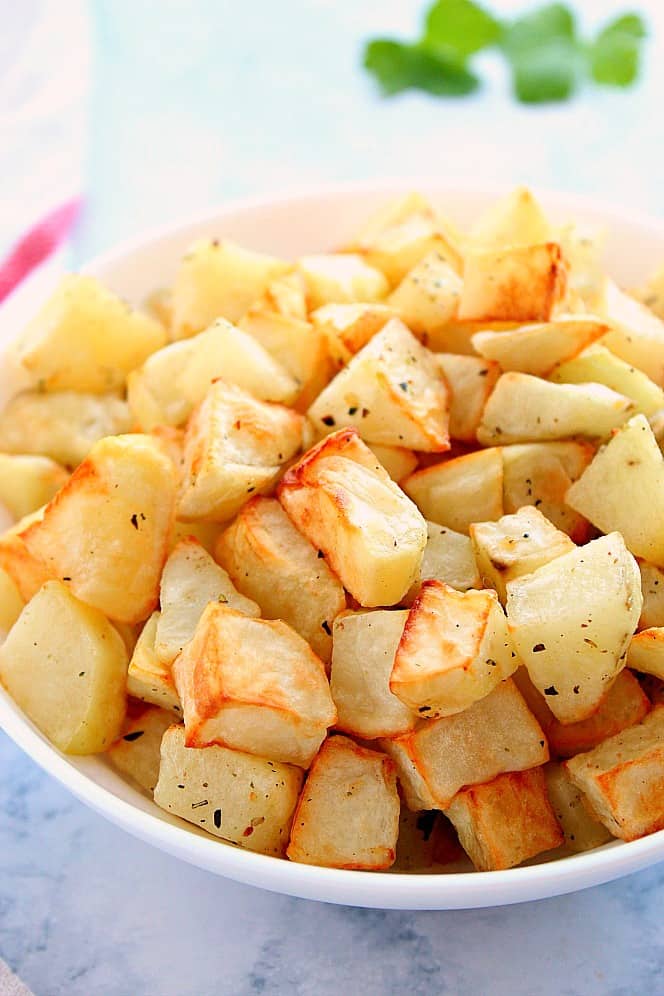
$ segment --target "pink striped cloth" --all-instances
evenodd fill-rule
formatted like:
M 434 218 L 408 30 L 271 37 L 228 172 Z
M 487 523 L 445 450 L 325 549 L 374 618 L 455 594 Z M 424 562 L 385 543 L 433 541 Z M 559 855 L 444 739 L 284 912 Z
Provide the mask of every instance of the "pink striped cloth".
M 35 269 L 57 250 L 68 237 L 77 219 L 81 206 L 81 200 L 77 198 L 61 204 L 29 229 L 18 241 L 0 263 L 0 303 L 5 300 L 18 285 Z

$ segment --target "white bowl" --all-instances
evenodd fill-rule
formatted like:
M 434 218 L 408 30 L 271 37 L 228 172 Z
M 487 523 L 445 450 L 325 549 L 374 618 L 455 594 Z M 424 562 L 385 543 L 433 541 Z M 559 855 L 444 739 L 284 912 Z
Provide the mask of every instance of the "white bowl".
M 509 870 L 489 873 L 409 874 L 370 873 L 313 867 L 248 852 L 223 843 L 166 814 L 112 770 L 102 757 L 67 758 L 54 749 L 0 689 L 0 726 L 37 763 L 83 801 L 117 825 L 158 848 L 212 872 L 245 883 L 304 898 L 376 908 L 433 909 L 488 907 L 562 894 L 612 880 L 664 859 L 664 831 L 630 843 L 615 842 L 587 853 Z M 355 185 L 230 204 L 199 220 L 148 234 L 93 261 L 85 268 L 125 297 L 138 303 L 150 290 L 170 283 L 182 252 L 193 239 L 202 236 L 226 236 L 252 248 L 289 256 L 342 244 L 374 207 L 410 189 L 421 190 L 458 223 L 468 224 L 503 191 L 450 188 L 438 181 L 412 180 Z M 608 228 L 607 261 L 609 272 L 626 285 L 634 284 L 664 258 L 664 224 L 577 197 L 554 193 L 540 195 L 553 220 L 562 222 L 574 218 Z M 18 291 L 0 315 L 0 343 L 6 344 L 37 308 L 49 281 L 35 281 Z

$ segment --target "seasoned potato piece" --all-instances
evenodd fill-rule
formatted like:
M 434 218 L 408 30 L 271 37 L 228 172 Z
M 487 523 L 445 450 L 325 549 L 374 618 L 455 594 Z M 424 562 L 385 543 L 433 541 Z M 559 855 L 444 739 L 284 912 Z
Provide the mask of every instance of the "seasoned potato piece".
M 549 321 L 566 293 L 567 268 L 559 244 L 553 242 L 488 251 L 470 251 L 465 255 L 464 278 L 458 318 L 476 321 L 493 321 L 538 322 Z
M 643 601 L 641 616 L 639 620 L 639 630 L 653 627 L 664 627 L 664 570 L 644 561 L 639 561 Z
M 426 525 L 416 507 L 391 479 L 353 429 L 343 429 L 328 437 L 308 452 L 299 463 L 287 471 L 278 487 L 278 497 L 294 524 L 326 558 L 329 565 L 355 599 L 365 607 L 397 604 L 403 597 L 417 576 L 426 540 Z
M 564 763 L 565 767 L 573 782 L 586 796 L 594 813 L 613 835 L 624 840 L 631 840 L 664 828 L 664 705 L 654 708 L 642 722 L 606 740 L 588 753 L 578 755 Z
M 166 334 L 162 325 L 149 316 L 133 310 L 123 301 L 108 290 L 93 276 L 67 275 L 25 330 L 15 346 L 21 366 L 28 371 L 41 391 L 76 391 L 101 394 L 122 388 L 129 372 L 140 365 L 152 353 L 166 344 Z
M 202 750 L 187 748 L 183 727 L 173 726 L 163 735 L 159 779 L 154 791 L 155 802 L 164 809 L 190 822 L 216 836 L 246 849 L 282 857 L 287 846 L 293 812 L 296 805 L 303 777 L 301 769 L 219 746 L 211 746 Z
M 200 522 L 181 522 L 176 520 L 174 531 L 172 535 L 169 553 L 173 550 L 178 543 L 183 539 L 192 538 L 198 541 L 209 553 L 213 554 L 216 543 L 221 533 L 221 529 L 220 525 L 216 523 Z
M 524 187 L 518 187 L 496 202 L 483 214 L 470 231 L 469 240 L 474 247 L 496 251 L 515 246 L 531 246 L 546 242 L 551 236 L 551 228 L 541 207 L 530 191 Z
M 2 642 L 18 618 L 24 606 L 24 601 L 18 589 L 11 576 L 0 566 L 0 643 Z
M 420 577 L 403 600 L 405 605 L 411 605 L 423 582 L 434 579 L 443 582 L 459 591 L 482 587 L 482 580 L 473 553 L 472 545 L 468 536 L 427 521 L 427 543 L 424 550 L 420 571 Z
M 13 455 L 0 453 L 0 503 L 4 505 L 15 519 L 19 519 L 33 512 L 48 502 L 59 488 L 65 483 L 69 475 L 59 464 L 47 457 L 28 455 Z
M 340 366 L 345 364 L 379 332 L 390 319 L 397 317 L 396 312 L 387 304 L 373 303 L 348 303 L 323 305 L 311 314 L 310 320 L 326 339 L 328 350 L 333 362 Z
M 306 320 L 307 316 L 306 293 L 306 286 L 302 275 L 293 269 L 277 277 L 268 284 L 261 296 L 256 299 L 249 308 L 247 313 L 253 312 L 257 310 L 263 313 L 276 314 L 297 319 Z
M 186 432 L 183 456 L 183 476 L 178 499 L 178 517 L 185 520 L 228 521 L 256 492 L 263 493 L 272 489 L 284 465 L 301 450 L 303 443 L 304 417 L 283 406 L 259 401 L 239 388 L 220 380 L 213 384 L 204 400 L 191 418 Z
M 633 637 L 629 646 L 627 656 L 627 665 L 639 672 L 649 674 L 664 680 L 664 628 L 653 627 L 641 631 Z
M 399 447 L 383 446 L 375 444 L 368 444 L 371 450 L 392 479 L 397 482 L 410 474 L 416 469 L 418 462 L 417 457 L 413 451 Z
M 174 662 L 173 675 L 183 708 L 187 745 L 197 748 L 216 743 L 308 768 L 328 729 L 336 720 L 336 713 L 322 663 L 303 639 L 285 623 L 251 618 L 224 605 L 210 603 L 204 611 L 193 638 Z
M 108 757 L 114 767 L 129 777 L 148 793 L 153 793 L 159 777 L 161 740 L 166 730 L 173 725 L 173 716 L 171 712 L 155 707 L 146 707 L 125 724 L 122 735 L 108 750 Z
M 394 763 L 383 754 L 359 746 L 344 736 L 335 736 L 326 740 L 311 767 L 295 812 L 287 855 L 290 860 L 310 864 L 341 868 L 378 870 L 390 867 L 395 860 L 400 808 Z
M 336 616 L 346 608 L 346 597 L 342 584 L 329 568 L 325 560 L 293 525 L 277 500 L 257 497 L 243 507 L 236 519 L 221 536 L 216 547 L 215 555 L 242 593 L 257 602 L 263 615 L 269 619 L 282 619 L 306 640 L 323 661 L 329 662 L 332 650 L 332 625 Z
M 472 342 L 473 336 L 479 331 L 494 330 L 492 331 L 511 330 L 517 327 L 519 323 L 511 322 L 495 322 L 462 320 L 455 318 L 443 326 L 430 333 L 427 340 L 427 346 L 432 352 L 456 355 L 478 356 Z
M 606 232 L 600 229 L 594 229 L 585 223 L 570 222 L 564 225 L 558 232 L 558 238 L 564 256 L 568 263 L 568 296 L 578 299 L 582 304 L 581 310 L 598 313 L 604 313 L 607 279 L 605 273 L 603 257 Z
M 635 411 L 651 416 L 664 407 L 664 391 L 644 373 L 613 354 L 604 346 L 596 344 L 585 349 L 572 359 L 559 365 L 551 375 L 552 381 L 560 383 L 580 383 L 593 382 L 602 384 L 631 399 L 635 405 Z
M 0 537 L 0 568 L 9 576 L 24 602 L 29 601 L 46 581 L 54 579 L 57 575 L 39 558 L 33 555 L 26 546 L 23 534 L 29 529 L 33 522 L 40 521 L 43 510 L 39 510 L 37 514 L 26 517 Z
M 170 666 L 160 662 L 155 653 L 155 646 L 160 612 L 154 612 L 144 625 L 133 652 L 129 665 L 127 679 L 127 690 L 130 695 L 145 702 L 161 707 L 181 718 L 182 710 L 178 694 L 173 679 Z
M 608 326 L 593 316 L 560 315 L 554 321 L 520 326 L 512 331 L 480 331 L 473 336 L 472 341 L 475 350 L 484 358 L 498 362 L 504 371 L 515 371 L 542 377 L 548 376 L 557 366 L 571 359 L 608 332 Z M 596 377 L 586 376 L 572 382 L 596 381 Z M 606 385 L 619 391 L 612 383 Z
M 591 814 L 589 807 L 584 803 L 583 794 L 572 782 L 563 765 L 551 762 L 543 767 L 546 784 L 546 789 L 554 814 L 560 825 L 564 835 L 564 843 L 569 850 L 578 853 L 603 845 L 612 839 L 611 833 Z
M 336 726 L 343 731 L 367 740 L 398 735 L 414 728 L 417 716 L 390 691 L 390 679 L 395 653 L 401 637 L 408 613 L 404 611 L 380 611 L 345 613 L 335 620 L 333 632 L 333 650 L 331 676 L 331 691 L 338 714 Z
M 503 464 L 500 448 L 491 448 L 451 459 L 416 472 L 402 481 L 402 486 L 428 520 L 467 534 L 471 522 L 499 519 L 503 513 Z
M 483 582 L 487 587 L 495 589 L 504 604 L 506 596 L 506 585 L 509 581 L 529 573 L 574 548 L 574 544 L 565 533 L 560 531 L 534 506 L 524 506 L 515 514 L 504 516 L 496 522 L 482 522 L 469 525 L 474 554 Z
M 450 390 L 449 432 L 453 439 L 471 442 L 476 442 L 476 434 L 486 402 L 500 375 L 500 369 L 497 363 L 476 357 L 458 355 L 451 353 L 441 353 L 436 355 L 436 359 Z
M 125 716 L 127 655 L 123 640 L 101 612 L 75 598 L 61 581 L 51 581 L 44 585 L 25 607 L 0 650 L 0 680 L 17 704 L 58 749 L 71 754 L 89 754 L 101 751 L 117 738 Z
M 320 433 L 324 434 L 346 425 L 354 426 L 366 442 L 390 446 L 408 447 L 415 450 L 441 452 L 449 449 L 448 416 L 449 407 L 447 387 L 433 357 L 397 318 L 388 323 L 349 362 L 320 394 L 308 411 L 308 416 Z
M 105 436 L 129 432 L 133 425 L 127 403 L 112 395 L 99 396 L 69 392 L 46 394 L 27 392 L 14 396 L 0 415 L 0 450 L 14 454 L 32 454 L 46 456 L 65 466 L 74 467 L 85 458 L 93 444 Z
M 173 290 L 173 310 L 172 333 L 174 339 L 184 339 L 202 331 L 219 317 L 235 323 L 263 292 L 270 282 L 291 269 L 290 264 L 272 257 L 245 249 L 230 241 L 202 239 L 193 244 L 182 259 Z
M 436 579 L 424 582 L 409 614 L 397 649 L 389 682 L 390 691 L 411 709 L 427 719 L 458 714 L 487 695 L 502 681 L 516 670 L 518 663 L 508 631 L 506 618 L 494 591 L 473 591 L 459 592 Z
M 157 605 L 160 573 L 166 556 L 174 514 L 175 484 L 172 463 L 150 437 L 136 434 L 106 438 L 98 442 L 44 511 L 44 518 L 26 529 L 23 539 L 30 554 L 42 560 L 49 572 L 66 581 L 75 595 L 114 619 L 129 623 L 139 622 L 147 617 Z
M 588 718 L 598 707 L 609 687 L 624 666 L 624 656 L 640 615 L 642 600 L 638 567 L 619 533 L 613 533 L 562 555 L 528 575 L 510 581 L 507 586 L 507 614 L 517 652 L 525 664 L 533 684 L 544 694 L 553 713 L 563 723 L 573 723 Z
M 312 311 L 328 303 L 357 302 L 367 302 L 378 301 L 385 297 L 389 289 L 388 283 L 383 273 L 368 264 L 359 255 L 347 253 L 329 253 L 303 256 L 298 261 L 297 266 L 306 283 L 308 308 Z
M 171 664 L 193 635 L 205 607 L 211 602 L 222 604 L 250 616 L 260 616 L 260 608 L 256 603 L 238 592 L 225 570 L 216 564 L 208 552 L 193 538 L 183 540 L 174 548 L 165 564 L 161 578 L 160 591 L 161 612 L 158 620 L 154 653 L 161 664 Z
M 379 741 L 380 745 L 394 759 L 409 809 L 446 809 L 458 791 L 465 786 L 485 782 L 504 772 L 523 770 L 543 764 L 550 758 L 544 734 L 513 682 L 509 679 L 500 683 L 492 692 L 463 711 L 452 716 L 421 722 L 414 731 L 394 739 Z
M 540 767 L 533 770 L 503 773 L 488 783 L 470 787 L 460 791 L 446 810 L 446 814 L 457 830 L 461 843 L 477 870 L 488 871 L 510 868 L 545 851 L 552 850 L 564 842 L 563 833 L 549 801 L 544 773 Z
M 487 402 L 477 432 L 477 438 L 482 445 L 489 445 L 563 439 L 579 436 L 595 439 L 605 439 L 634 413 L 635 405 L 632 400 L 600 384 L 555 384 L 527 374 L 512 372 L 501 375 Z
M 426 343 L 428 334 L 433 333 L 456 317 L 463 284 L 461 277 L 450 265 L 445 255 L 435 249 L 420 260 L 406 275 L 388 299 L 388 304 L 392 307 L 407 326 Z
M 597 454 L 579 479 L 570 487 L 566 497 L 567 503 L 604 532 L 620 530 L 630 552 L 664 568 L 664 459 L 645 416 L 637 415 L 628 422 Z
M 606 287 L 605 315 L 611 330 L 602 342 L 614 354 L 643 372 L 657 385 L 664 388 L 664 322 L 652 312 L 618 288 L 610 279 Z

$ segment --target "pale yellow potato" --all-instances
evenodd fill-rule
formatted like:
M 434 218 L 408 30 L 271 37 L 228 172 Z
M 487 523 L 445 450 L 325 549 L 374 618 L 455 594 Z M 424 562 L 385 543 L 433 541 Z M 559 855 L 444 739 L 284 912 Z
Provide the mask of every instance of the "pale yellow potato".
M 18 618 L 25 604 L 17 586 L 8 572 L 0 567 L 0 643 L 2 642 Z
M 546 788 L 551 806 L 563 832 L 565 845 L 569 851 L 578 853 L 598 847 L 610 841 L 613 835 L 592 815 L 579 788 L 573 784 L 563 765 L 551 761 L 543 769 L 546 782 Z
M 507 615 L 516 649 L 537 689 L 547 697 L 547 705 L 562 723 L 574 723 L 592 716 L 625 663 L 624 656 L 640 615 L 642 600 L 638 566 L 619 533 L 613 533 L 562 555 L 528 575 L 510 581 L 507 586 Z
M 417 456 L 413 451 L 399 447 L 385 446 L 374 444 L 368 444 L 371 450 L 392 479 L 397 482 L 410 474 L 416 469 L 418 462 Z
M 399 735 L 413 729 L 418 716 L 390 691 L 390 679 L 395 655 L 408 615 L 406 611 L 379 610 L 368 612 L 349 612 L 336 617 L 333 630 L 333 648 L 330 685 L 337 712 L 336 728 L 354 736 L 368 740 Z
M 550 225 L 540 205 L 527 187 L 520 186 L 501 198 L 482 214 L 469 233 L 469 241 L 473 247 L 489 250 L 499 250 L 515 246 L 531 246 L 544 243 L 551 238 L 552 232 Z
M 156 707 L 148 706 L 128 720 L 123 729 L 122 734 L 108 750 L 107 755 L 113 766 L 122 773 L 130 778 L 152 796 L 159 777 L 161 740 L 166 730 L 172 726 L 174 721 L 172 713 Z
M 124 722 L 126 699 L 125 685 L 128 659 L 126 649 L 121 637 L 100 611 L 76 599 L 62 582 L 52 581 L 44 585 L 25 607 L 0 650 L 0 681 L 25 714 L 59 750 L 74 754 L 90 754 L 102 751 L 116 739 Z
M 495 589 L 503 604 L 506 597 L 506 586 L 509 581 L 529 573 L 574 548 L 574 544 L 566 534 L 558 529 L 534 506 L 523 506 L 517 513 L 504 516 L 496 522 L 483 522 L 470 524 L 470 534 L 475 558 L 484 586 Z
M 191 749 L 186 746 L 184 730 L 181 726 L 171 726 L 162 739 L 159 779 L 154 791 L 155 802 L 163 809 L 182 818 L 215 836 L 248 850 L 283 857 L 287 846 L 293 813 L 297 802 L 303 778 L 301 769 L 219 746 Z
M 463 282 L 457 271 L 450 266 L 448 259 L 444 254 L 434 249 L 420 260 L 405 276 L 401 282 L 390 295 L 387 302 L 410 329 L 427 343 L 427 337 L 456 317 L 462 290 Z
M 641 616 L 639 620 L 639 630 L 654 627 L 664 627 L 664 570 L 645 561 L 639 561 L 639 567 L 641 575 L 641 579 L 643 602 Z
M 29 527 L 22 536 L 29 553 L 41 560 L 53 575 L 66 581 L 74 595 L 118 621 L 135 623 L 147 618 L 157 605 L 161 570 L 165 561 L 174 518 L 175 478 L 172 463 L 150 437 L 137 434 L 105 438 L 94 445 L 87 458 L 74 472 L 67 483 L 45 509 L 43 519 Z
M 35 316 L 14 345 L 19 362 L 41 391 L 75 391 L 101 394 L 122 388 L 130 371 L 141 365 L 150 354 L 165 345 L 167 339 L 164 327 L 152 317 L 131 309 L 128 304 L 112 293 L 94 277 L 79 274 L 65 276 L 54 293 Z
M 572 359 L 563 363 L 552 372 L 551 379 L 558 383 L 582 383 L 593 382 L 602 384 L 631 399 L 635 405 L 635 411 L 650 416 L 664 408 L 664 391 L 644 373 L 618 357 L 603 345 L 595 344 L 585 349 Z
M 157 657 L 155 647 L 158 623 L 160 613 L 156 610 L 143 626 L 129 663 L 127 678 L 127 692 L 133 697 L 167 710 L 181 719 L 182 709 L 171 671 L 170 665 L 163 664 Z
M 221 535 L 215 548 L 215 556 L 231 577 L 238 590 L 258 604 L 264 617 L 270 619 L 282 619 L 304 638 L 324 662 L 329 662 L 332 651 L 332 628 L 335 617 L 346 608 L 346 597 L 342 584 L 319 553 L 295 527 L 276 499 L 256 497 L 243 507 L 235 520 Z
M 0 568 L 9 576 L 24 602 L 29 601 L 46 581 L 54 579 L 57 575 L 40 558 L 33 555 L 25 545 L 24 534 L 35 522 L 39 522 L 43 516 L 43 508 L 36 512 L 20 520 L 0 537 Z
M 464 278 L 458 316 L 461 320 L 482 321 L 542 322 L 550 320 L 561 303 L 566 293 L 567 268 L 559 245 L 553 241 L 537 245 L 517 246 L 496 250 L 475 250 L 465 253 Z
M 306 285 L 301 274 L 293 269 L 277 277 L 269 283 L 262 294 L 252 304 L 247 313 L 258 311 L 265 313 L 276 314 L 297 319 L 306 320 L 307 316 Z
M 323 664 L 303 639 L 284 622 L 251 618 L 224 605 L 212 602 L 205 609 L 193 637 L 173 664 L 173 676 L 183 709 L 187 745 L 196 748 L 216 743 L 276 760 L 308 767 L 336 718 L 336 714 Z
M 185 435 L 182 478 L 179 489 L 177 515 L 182 520 L 225 522 L 234 516 L 253 494 L 271 491 L 281 473 L 283 466 L 300 452 L 303 446 L 305 425 L 303 416 L 284 406 L 259 401 L 243 390 L 219 379 L 210 388 L 204 400 L 191 417 Z
M 376 333 L 380 331 L 388 321 L 397 316 L 395 311 L 386 304 L 377 302 L 326 304 L 315 310 L 310 316 L 310 320 L 315 328 L 319 330 L 326 340 L 328 351 L 333 363 L 338 367 L 345 365 L 351 357 L 366 345 Z
M 471 786 L 459 792 L 444 812 L 455 826 L 462 846 L 478 871 L 493 871 L 512 867 L 543 852 L 555 849 L 563 843 L 564 837 L 549 800 L 544 773 L 541 767 L 530 770 L 504 773 L 485 784 Z
M 226 571 L 216 563 L 207 551 L 193 537 L 180 541 L 170 554 L 163 569 L 160 585 L 160 602 L 161 612 L 158 619 L 155 644 L 155 655 L 161 664 L 170 665 L 192 637 L 205 607 L 211 602 L 222 604 L 250 616 L 260 617 L 260 608 L 256 603 L 238 592 Z
M 657 315 L 625 293 L 609 280 L 607 284 L 605 308 L 604 314 L 611 330 L 603 340 L 603 344 L 614 354 L 643 372 L 660 387 L 664 387 L 664 323 Z
M 382 750 L 386 750 L 395 761 L 409 809 L 414 802 L 417 809 L 446 809 L 458 791 L 465 786 L 486 782 L 504 772 L 523 770 L 543 764 L 550 758 L 544 733 L 511 679 L 499 683 L 492 692 L 463 711 L 452 716 L 431 720 L 422 720 L 414 731 L 394 739 L 378 741 Z
M 198 522 L 182 522 L 176 520 L 169 550 L 169 554 L 181 540 L 189 538 L 195 539 L 210 553 L 213 555 L 216 543 L 221 533 L 221 527 L 218 523 Z
M 48 457 L 30 455 L 0 454 L 0 504 L 4 505 L 15 519 L 20 519 L 46 504 L 66 481 L 69 475 L 65 469 Z
M 634 414 L 636 407 L 632 400 L 600 384 L 555 384 L 530 375 L 516 372 L 508 372 L 501 376 L 487 402 L 477 432 L 477 441 L 486 446 L 501 444 L 559 440 L 577 436 L 602 440 Z
M 640 632 L 633 636 L 627 652 L 627 666 L 642 673 L 649 674 L 664 680 L 664 628 L 658 627 L 651 627 Z
M 632 296 L 656 315 L 659 319 L 664 319 L 664 265 L 660 265 L 651 275 L 645 283 L 640 287 L 630 291 L 630 296 Z
M 469 356 L 478 356 L 472 342 L 473 336 L 480 331 L 510 331 L 517 327 L 520 323 L 512 321 L 474 321 L 456 318 L 429 334 L 427 344 L 428 348 L 435 353 Z
M 515 371 L 547 378 L 559 365 L 570 360 L 608 332 L 608 325 L 593 316 L 558 315 L 553 321 L 520 326 L 512 331 L 481 331 L 472 336 L 473 347 L 482 357 L 498 362 L 503 371 Z M 572 382 L 595 381 L 596 377 L 588 376 Z M 565 380 L 567 378 L 555 376 L 555 380 Z M 618 390 L 613 384 L 606 385 Z
M 420 576 L 404 599 L 402 604 L 411 605 L 419 591 L 423 582 L 434 579 L 443 582 L 459 591 L 482 587 L 482 580 L 474 555 L 471 541 L 468 536 L 432 522 L 427 522 L 427 543 L 424 550 L 420 570 Z
M 373 302 L 382 300 L 388 292 L 389 288 L 388 282 L 382 272 L 370 265 L 359 255 L 350 253 L 330 253 L 326 254 L 313 254 L 301 257 L 296 264 L 305 281 L 308 307 L 309 311 L 314 311 L 327 303 Z
M 163 287 L 157 289 L 148 295 L 143 304 L 143 306 L 148 314 L 157 320 L 164 327 L 170 339 L 170 330 L 172 323 L 173 308 L 172 299 L 172 292 L 171 288 Z
M 235 323 L 265 290 L 272 281 L 292 269 L 290 264 L 268 255 L 257 253 L 241 247 L 230 241 L 202 239 L 192 244 L 182 259 L 173 288 L 173 306 L 172 335 L 174 339 L 184 339 L 202 331 L 217 319 L 222 318 Z
M 568 265 L 568 297 L 577 299 L 580 303 L 579 312 L 604 313 L 607 283 L 603 257 L 606 235 L 604 230 L 591 228 L 585 223 L 570 222 L 564 225 L 557 233 L 557 237 Z
M 86 457 L 93 444 L 105 436 L 129 432 L 132 427 L 132 417 L 126 402 L 113 395 L 100 396 L 67 391 L 55 393 L 24 392 L 13 397 L 0 414 L 0 450 L 8 453 L 42 455 L 68 467 L 75 467 Z
M 477 357 L 447 353 L 438 353 L 436 360 L 448 385 L 450 394 L 449 431 L 451 438 L 468 442 L 476 442 L 476 434 L 486 402 L 500 375 L 500 369 L 497 363 Z
M 365 442 L 424 451 L 442 452 L 449 448 L 449 403 L 447 387 L 433 356 L 398 319 L 393 319 L 364 346 L 333 379 L 309 408 L 308 417 L 321 435 L 344 426 L 354 426 Z
M 381 870 L 392 866 L 396 855 L 400 806 L 396 783 L 395 765 L 384 754 L 361 747 L 345 736 L 335 736 L 326 740 L 310 769 L 295 812 L 287 854 L 290 860 L 308 864 L 351 869 Z
M 645 416 L 637 415 L 631 419 L 597 454 L 579 479 L 570 487 L 566 497 L 567 503 L 605 533 L 615 530 L 621 531 L 628 549 L 634 554 L 660 566 L 664 566 L 664 459 Z
M 515 671 L 519 663 L 513 648 L 504 613 L 494 591 L 471 590 L 459 592 L 437 579 L 424 582 L 407 618 L 395 656 L 389 683 L 390 691 L 411 709 L 425 719 L 449 716 L 459 713 L 486 696 L 501 682 Z
M 324 439 L 286 472 L 278 488 L 279 500 L 294 524 L 327 559 L 328 564 L 354 598 L 364 607 L 395 605 L 402 599 L 417 577 L 426 541 L 426 524 L 416 507 L 394 482 L 353 429 L 343 429 Z
M 573 782 L 585 795 L 594 813 L 613 835 L 624 840 L 633 840 L 664 828 L 664 706 L 659 705 L 652 710 L 642 722 L 608 739 L 586 754 L 580 754 L 564 763 L 565 767 Z
M 466 534 L 472 522 L 499 519 L 503 513 L 503 463 L 500 448 L 491 448 L 451 459 L 415 472 L 401 482 L 404 489 L 428 520 Z

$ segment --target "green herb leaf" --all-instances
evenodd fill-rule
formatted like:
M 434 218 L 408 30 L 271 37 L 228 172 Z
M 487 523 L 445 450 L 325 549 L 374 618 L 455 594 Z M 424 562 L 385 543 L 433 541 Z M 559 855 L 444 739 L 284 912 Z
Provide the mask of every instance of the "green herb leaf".
M 638 39 L 645 38 L 647 34 L 646 24 L 639 14 L 629 13 L 618 17 L 608 24 L 600 33 L 597 40 L 616 34 L 626 34 Z
M 376 79 L 384 95 L 389 96 L 410 89 L 418 89 L 435 95 L 457 97 L 472 93 L 479 85 L 478 77 L 447 53 L 430 50 L 421 45 L 404 43 L 391 39 L 376 39 L 367 44 L 364 55 L 364 66 Z
M 639 75 L 641 42 L 647 33 L 643 20 L 637 14 L 626 14 L 609 23 L 599 34 L 590 48 L 589 55 L 591 73 L 594 80 L 600 84 L 624 87 L 631 85 Z
M 512 59 L 513 83 L 514 93 L 518 100 L 524 103 L 540 103 L 565 101 L 570 98 L 576 89 L 578 80 L 579 53 L 575 44 L 567 38 L 556 38 L 529 50 L 523 51 Z
M 424 43 L 426 47 L 438 50 L 451 50 L 464 60 L 474 53 L 496 43 L 501 36 L 502 26 L 489 12 L 471 0 L 437 0 L 429 10 L 425 23 Z
M 511 23 L 505 30 L 503 36 L 503 47 L 508 57 L 513 59 L 520 55 L 532 52 L 556 40 L 573 42 L 576 34 L 574 15 L 566 5 L 559 3 L 551 3 L 519 18 Z

